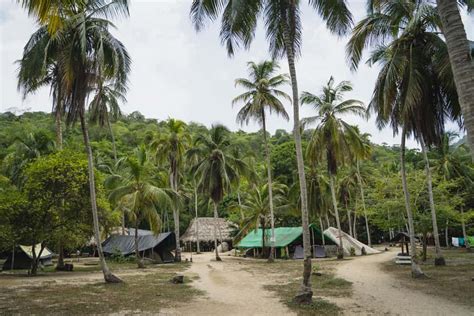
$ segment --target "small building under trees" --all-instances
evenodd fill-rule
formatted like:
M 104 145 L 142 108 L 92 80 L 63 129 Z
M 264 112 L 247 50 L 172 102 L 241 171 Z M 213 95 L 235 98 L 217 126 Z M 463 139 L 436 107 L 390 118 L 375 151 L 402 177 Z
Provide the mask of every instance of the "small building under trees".
M 233 236 L 237 229 L 237 225 L 234 223 L 224 218 L 203 217 L 199 217 L 191 220 L 191 221 L 185 233 L 181 236 L 180 240 L 184 245 L 185 249 L 193 251 L 196 251 L 197 247 L 197 241 L 199 238 L 200 250 L 205 251 L 210 251 L 214 249 L 214 228 L 216 223 L 217 237 L 218 243 L 227 242 L 230 248 L 232 248 Z

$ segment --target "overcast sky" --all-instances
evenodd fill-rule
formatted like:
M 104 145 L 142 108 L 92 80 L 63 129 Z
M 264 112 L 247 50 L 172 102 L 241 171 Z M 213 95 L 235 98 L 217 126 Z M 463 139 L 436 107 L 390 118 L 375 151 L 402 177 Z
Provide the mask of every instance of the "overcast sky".
M 231 99 L 242 91 L 234 87 L 234 78 L 246 76 L 246 61 L 262 61 L 269 58 L 264 33 L 260 28 L 250 51 L 239 51 L 232 59 L 228 57 L 218 38 L 219 23 L 210 24 L 202 33 L 195 33 L 189 18 L 190 0 L 130 0 L 130 18 L 114 21 L 118 29 L 113 32 L 126 46 L 132 58 L 132 71 L 130 75 L 130 87 L 127 96 L 128 102 L 121 107 L 125 113 L 139 111 L 147 117 L 161 120 L 170 117 L 203 123 L 208 126 L 217 122 L 225 124 L 233 130 L 242 128 L 234 122 L 238 108 L 231 108 Z M 344 48 L 348 38 L 337 38 L 329 33 L 320 19 L 309 6 L 303 5 L 302 22 L 304 28 L 302 57 L 297 61 L 297 72 L 300 91 L 318 92 L 332 74 L 337 81 L 351 80 L 355 88 L 347 97 L 369 102 L 378 69 L 362 65 L 357 73 L 351 73 L 345 61 Z M 37 26 L 14 0 L 0 0 L 0 95 L 0 112 L 14 109 L 34 111 L 51 111 L 51 99 L 46 88 L 24 100 L 18 92 L 16 84 L 17 66 L 13 63 L 21 57 L 23 47 Z M 394 138 L 390 129 L 378 131 L 372 118 L 367 121 L 349 116 L 348 121 L 359 126 L 362 131 L 372 134 L 372 141 L 378 143 L 399 144 L 399 137 Z M 365 0 L 348 0 L 356 21 L 364 16 Z M 270 132 L 280 128 L 291 130 L 292 124 L 277 117 L 271 117 L 268 124 Z M 464 15 L 465 26 L 470 38 L 474 38 L 474 18 Z M 309 107 L 303 107 L 301 113 L 302 118 L 313 114 Z M 254 131 L 259 128 L 255 125 L 241 127 L 247 131 Z M 288 72 L 285 60 L 280 61 L 282 72 Z M 287 111 L 292 114 L 291 105 L 287 103 Z M 412 140 L 409 146 L 416 146 Z

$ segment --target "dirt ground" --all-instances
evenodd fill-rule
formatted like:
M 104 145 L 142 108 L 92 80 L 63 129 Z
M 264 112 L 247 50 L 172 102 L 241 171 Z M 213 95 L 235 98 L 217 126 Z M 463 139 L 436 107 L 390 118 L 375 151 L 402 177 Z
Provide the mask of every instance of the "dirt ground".
M 190 277 L 200 277 L 194 281 L 193 285 L 204 292 L 205 296 L 191 302 L 176 309 L 169 309 L 161 311 L 159 315 L 295 315 L 271 292 L 266 290 L 262 287 L 267 281 L 264 275 L 260 277 L 244 270 L 245 260 L 222 255 L 223 262 L 215 262 L 213 253 L 204 253 L 199 255 L 193 255 L 193 262 L 191 266 L 184 274 Z
M 439 295 L 427 292 L 425 288 L 431 286 L 429 282 L 411 287 L 410 277 L 402 277 L 410 271 L 398 266 L 386 269 L 398 250 L 394 249 L 377 255 L 351 258 L 341 261 L 333 259 L 313 260 L 314 271 L 322 271 L 322 276 L 313 275 L 314 299 L 320 305 L 314 309 L 303 310 L 288 303 L 301 282 L 302 261 L 289 260 L 268 264 L 262 260 L 238 258 L 223 254 L 221 263 L 213 260 L 213 252 L 192 256 L 193 263 L 178 265 L 161 265 L 143 270 L 138 270 L 131 265 L 118 265 L 113 267 L 114 271 L 127 282 L 124 286 L 112 287 L 103 285 L 101 272 L 95 271 L 85 271 L 70 273 L 50 273 L 34 278 L 4 274 L 0 274 L 0 314 L 35 312 L 40 315 L 44 311 L 75 314 L 79 311 L 93 311 L 98 314 L 112 314 L 207 315 L 319 315 L 355 315 L 474 315 L 472 306 L 447 298 L 452 292 Z M 183 288 L 178 288 L 170 284 L 168 279 L 176 273 L 183 273 L 187 281 Z M 109 305 L 91 306 L 90 302 L 98 295 Z M 446 273 L 453 269 L 455 265 L 447 266 L 442 270 Z M 451 289 L 457 289 L 457 284 L 450 284 Z M 187 253 L 183 256 L 189 260 L 191 255 Z M 435 281 L 445 283 L 444 278 Z
M 345 314 L 359 313 L 377 315 L 474 315 L 474 310 L 466 305 L 458 304 L 439 296 L 426 294 L 421 291 L 409 288 L 395 275 L 388 273 L 382 269 L 382 265 L 393 259 L 399 250 L 394 249 L 380 254 L 363 257 L 359 257 L 344 263 L 337 268 L 337 275 L 349 281 L 353 282 L 353 296 L 349 299 L 344 299 L 336 302 L 344 311 Z M 446 296 L 451 294 L 445 293 Z

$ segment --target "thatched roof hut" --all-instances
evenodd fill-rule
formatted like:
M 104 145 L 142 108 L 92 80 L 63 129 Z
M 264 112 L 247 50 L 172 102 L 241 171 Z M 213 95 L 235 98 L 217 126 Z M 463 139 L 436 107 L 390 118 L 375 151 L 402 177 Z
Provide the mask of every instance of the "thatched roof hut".
M 237 225 L 223 218 L 216 219 L 212 217 L 200 217 L 192 219 L 192 220 L 185 233 L 181 236 L 180 240 L 185 243 L 188 242 L 197 242 L 197 227 L 200 242 L 214 242 L 214 223 L 218 224 L 217 225 L 217 236 L 218 240 L 223 241 L 232 241 L 232 231 L 236 229 Z

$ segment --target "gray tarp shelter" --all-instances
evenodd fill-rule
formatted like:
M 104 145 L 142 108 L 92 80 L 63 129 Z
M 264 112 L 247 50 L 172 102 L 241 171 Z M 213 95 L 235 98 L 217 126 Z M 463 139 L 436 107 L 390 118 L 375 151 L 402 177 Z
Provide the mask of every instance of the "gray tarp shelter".
M 8 270 L 12 269 L 12 262 L 13 264 L 13 269 L 30 269 L 33 257 L 32 252 L 32 246 L 26 246 L 20 245 L 14 248 L 14 252 L 10 252 L 7 258 L 3 265 L 2 270 Z M 39 261 L 40 265 L 47 266 L 52 265 L 52 259 L 53 255 L 51 251 L 45 246 L 42 253 Z M 36 255 L 38 255 L 41 249 L 41 244 L 37 244 L 35 247 Z
M 165 233 L 161 233 L 157 235 L 144 235 L 138 236 L 138 248 L 141 255 L 150 259 L 166 263 L 174 261 L 174 256 L 172 252 L 175 248 L 175 234 L 172 232 L 167 232 Z M 112 235 L 102 243 L 103 251 L 106 255 L 110 255 L 119 253 L 124 256 L 132 255 L 135 254 L 135 237 L 130 235 Z

